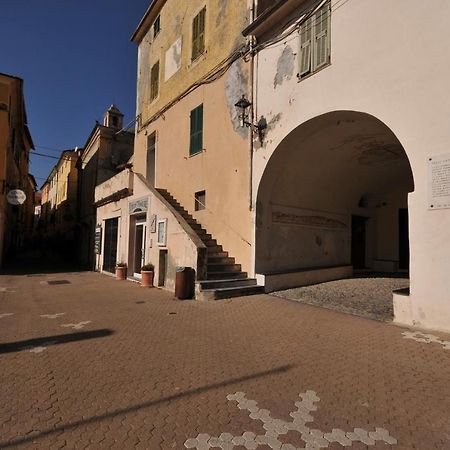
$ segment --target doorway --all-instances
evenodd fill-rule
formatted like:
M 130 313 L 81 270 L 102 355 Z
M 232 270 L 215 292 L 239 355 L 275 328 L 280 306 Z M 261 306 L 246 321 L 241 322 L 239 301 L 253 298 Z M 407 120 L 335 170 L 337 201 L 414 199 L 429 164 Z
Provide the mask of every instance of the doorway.
M 351 243 L 351 261 L 354 269 L 364 269 L 366 266 L 366 224 L 367 218 L 362 216 L 352 215 L 352 232 Z
M 104 247 L 103 270 L 113 273 L 115 272 L 115 268 L 117 261 L 117 253 L 118 231 L 118 218 L 114 218 L 105 220 L 105 228 Z
M 160 250 L 159 257 L 159 267 L 158 286 L 161 286 L 159 287 L 165 286 L 166 282 L 167 269 L 168 265 L 168 251 L 166 250 Z
M 146 217 L 136 218 L 135 229 L 134 252 L 134 276 L 137 278 L 141 278 L 141 268 L 145 263 L 145 253 L 146 231 L 147 226 L 146 223 Z

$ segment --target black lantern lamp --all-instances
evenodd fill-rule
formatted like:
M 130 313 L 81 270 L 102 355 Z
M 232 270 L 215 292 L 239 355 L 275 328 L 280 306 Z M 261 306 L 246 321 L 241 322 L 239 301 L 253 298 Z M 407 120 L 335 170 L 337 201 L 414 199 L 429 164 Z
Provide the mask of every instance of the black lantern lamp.
M 257 132 L 261 145 L 263 144 L 264 135 L 264 131 L 267 127 L 267 123 L 265 118 L 261 117 L 257 124 L 254 124 L 248 121 L 249 115 L 248 108 L 250 108 L 252 104 L 245 96 L 245 93 L 241 98 L 234 106 L 240 110 L 241 110 L 240 117 L 240 121 L 241 127 L 245 126 L 251 128 L 253 132 Z

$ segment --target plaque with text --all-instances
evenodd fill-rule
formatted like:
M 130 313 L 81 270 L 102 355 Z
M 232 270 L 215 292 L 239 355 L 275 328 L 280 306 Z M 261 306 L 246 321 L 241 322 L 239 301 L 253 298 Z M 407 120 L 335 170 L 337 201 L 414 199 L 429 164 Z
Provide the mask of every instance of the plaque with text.
M 101 247 L 102 231 L 102 227 L 98 225 L 97 225 L 95 229 L 94 251 L 97 255 L 101 254 Z
M 156 214 L 152 214 L 151 216 L 150 223 L 150 233 L 156 233 L 157 223 L 157 216 Z
M 450 208 L 450 154 L 428 157 L 428 207 L 430 210 Z

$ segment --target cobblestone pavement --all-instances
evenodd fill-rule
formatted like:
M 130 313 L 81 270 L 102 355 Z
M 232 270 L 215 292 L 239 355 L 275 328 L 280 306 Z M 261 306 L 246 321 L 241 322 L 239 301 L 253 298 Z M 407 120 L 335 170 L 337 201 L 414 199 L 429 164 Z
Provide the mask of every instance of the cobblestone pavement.
M 392 321 L 393 317 L 393 303 L 392 294 L 393 290 L 407 288 L 409 287 L 409 279 L 403 278 L 372 277 L 366 278 L 356 278 L 333 281 L 325 283 L 275 292 L 273 295 L 304 303 L 327 308 L 364 317 L 385 321 Z
M 0 276 L 0 449 L 138 449 L 161 450 L 195 448 L 282 450 L 327 448 L 428 450 L 450 448 L 450 351 L 444 348 L 450 337 L 439 333 L 418 340 L 410 339 L 403 328 L 264 295 L 209 303 L 175 301 L 169 293 L 92 273 L 61 274 L 40 276 Z

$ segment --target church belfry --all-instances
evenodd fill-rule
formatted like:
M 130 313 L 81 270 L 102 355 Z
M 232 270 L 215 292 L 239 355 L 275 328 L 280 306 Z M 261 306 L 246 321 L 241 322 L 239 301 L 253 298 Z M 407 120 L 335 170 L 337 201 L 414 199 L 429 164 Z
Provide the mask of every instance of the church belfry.
M 114 104 L 109 107 L 104 116 L 104 121 L 103 126 L 119 129 L 123 129 L 123 118 L 124 116 L 117 107 Z

